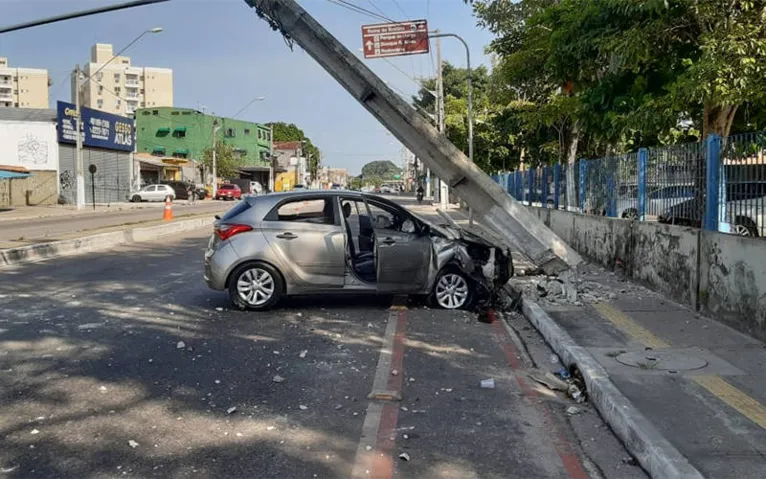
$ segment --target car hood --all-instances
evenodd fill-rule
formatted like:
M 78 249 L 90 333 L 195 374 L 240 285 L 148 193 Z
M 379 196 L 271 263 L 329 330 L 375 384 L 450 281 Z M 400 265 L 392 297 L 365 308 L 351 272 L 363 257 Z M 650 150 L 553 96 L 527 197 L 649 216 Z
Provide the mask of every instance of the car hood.
M 455 225 L 444 223 L 437 223 L 426 219 L 420 216 L 416 215 L 419 220 L 430 227 L 436 233 L 449 239 L 469 242 L 479 244 L 488 247 L 496 247 L 497 245 L 476 234 L 471 232 L 464 228 Z

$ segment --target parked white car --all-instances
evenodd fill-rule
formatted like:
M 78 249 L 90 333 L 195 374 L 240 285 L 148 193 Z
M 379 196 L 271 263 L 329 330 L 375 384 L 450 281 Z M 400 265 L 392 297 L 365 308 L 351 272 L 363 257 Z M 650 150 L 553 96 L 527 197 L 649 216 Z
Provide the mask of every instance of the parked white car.
M 176 195 L 174 189 L 169 185 L 154 184 L 145 186 L 139 190 L 130 193 L 128 200 L 132 202 L 140 202 L 145 201 L 149 202 L 154 201 L 165 201 L 169 196 L 171 200 L 175 200 Z
M 693 185 L 674 185 L 656 188 L 647 187 L 646 204 L 646 216 L 656 216 L 660 215 L 669 208 L 694 198 L 694 189 Z M 618 197 L 617 202 L 617 217 L 628 219 L 638 219 L 638 201 L 637 186 L 628 190 L 625 195 Z

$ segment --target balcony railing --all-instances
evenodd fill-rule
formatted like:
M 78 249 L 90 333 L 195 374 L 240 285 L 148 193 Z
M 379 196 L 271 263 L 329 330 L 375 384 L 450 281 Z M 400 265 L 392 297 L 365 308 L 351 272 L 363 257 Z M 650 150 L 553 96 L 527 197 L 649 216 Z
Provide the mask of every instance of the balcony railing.
M 138 79 L 128 79 L 126 78 L 125 84 L 126 86 L 135 87 L 139 87 L 140 85 L 140 83 Z

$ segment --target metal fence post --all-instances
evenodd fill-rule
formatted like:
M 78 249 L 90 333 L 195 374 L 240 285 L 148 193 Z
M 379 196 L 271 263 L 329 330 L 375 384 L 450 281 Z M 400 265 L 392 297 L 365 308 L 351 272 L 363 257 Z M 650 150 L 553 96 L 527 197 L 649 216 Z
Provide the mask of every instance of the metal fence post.
M 516 180 L 515 184 L 516 188 L 516 193 L 515 198 L 519 201 L 523 201 L 522 192 L 523 192 L 522 185 L 522 172 L 517 170 L 516 175 Z
M 579 163 L 580 172 L 579 185 L 579 192 L 580 212 L 583 213 L 585 212 L 586 193 L 586 184 L 587 164 L 585 159 L 581 159 Z
M 706 199 L 703 223 L 703 229 L 711 231 L 718 231 L 719 198 L 720 164 L 720 136 L 711 133 L 706 140 Z
M 528 203 L 531 207 L 535 197 L 534 179 L 535 175 L 534 176 L 535 171 L 532 167 L 528 171 L 528 186 L 529 190 L 528 197 Z
M 548 180 L 549 176 L 549 167 L 546 166 L 542 168 L 541 191 L 542 189 L 541 196 L 542 208 L 547 208 L 547 203 L 549 188 Z
M 606 215 L 609 217 L 616 217 L 616 173 L 613 171 L 607 171 L 607 198 Z
M 646 221 L 646 177 L 647 169 L 648 151 L 645 147 L 638 150 L 638 206 L 638 212 L 637 216 L 639 221 Z
M 554 165 L 553 177 L 554 187 L 554 209 L 559 210 L 559 200 L 560 196 L 559 193 L 560 187 L 559 189 L 561 166 L 560 162 Z

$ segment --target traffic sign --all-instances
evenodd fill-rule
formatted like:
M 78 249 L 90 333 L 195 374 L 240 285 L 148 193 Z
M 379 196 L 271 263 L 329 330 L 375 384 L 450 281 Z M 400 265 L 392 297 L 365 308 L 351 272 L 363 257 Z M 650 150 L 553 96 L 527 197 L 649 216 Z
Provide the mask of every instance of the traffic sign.
M 363 49 L 365 58 L 377 58 L 429 53 L 428 28 L 426 19 L 410 21 L 362 26 L 362 37 Z

